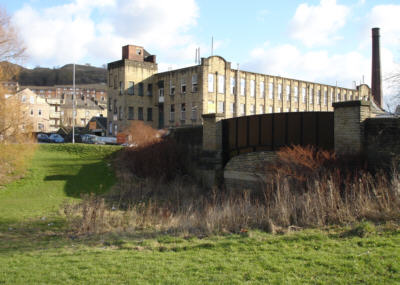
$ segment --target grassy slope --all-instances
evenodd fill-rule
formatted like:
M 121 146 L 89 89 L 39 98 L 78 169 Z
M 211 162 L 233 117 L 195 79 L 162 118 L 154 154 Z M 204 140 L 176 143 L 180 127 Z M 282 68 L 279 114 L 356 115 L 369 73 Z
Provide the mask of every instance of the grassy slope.
M 22 179 L 9 184 L 6 188 L 0 190 L 0 230 L 2 225 L 34 219 L 44 216 L 53 215 L 57 213 L 60 205 L 64 200 L 69 199 L 79 198 L 81 193 L 98 193 L 106 190 L 113 184 L 115 179 L 106 162 L 103 158 L 117 148 L 110 147 L 78 145 L 74 146 L 70 145 L 64 145 L 42 144 L 36 153 L 26 176 Z
M 230 235 L 200 239 L 194 238 L 187 239 L 162 235 L 154 237 L 134 232 L 131 236 L 109 235 L 79 239 L 63 234 L 63 219 L 56 214 L 63 199 L 77 199 L 80 192 L 103 192 L 113 183 L 114 178 L 103 158 L 114 149 L 94 146 L 42 145 L 36 154 L 28 176 L 0 191 L 0 284 L 108 284 L 139 283 L 190 284 L 219 283 L 223 284 L 254 283 L 331 283 L 342 284 L 347 283 L 394 284 L 400 282 L 400 234 L 398 230 L 380 231 L 364 238 L 354 237 L 341 238 L 338 233 L 345 229 L 328 231 L 312 230 L 284 235 L 274 235 L 258 232 L 251 232 L 247 235 Z M 46 220 L 37 219 L 46 215 Z

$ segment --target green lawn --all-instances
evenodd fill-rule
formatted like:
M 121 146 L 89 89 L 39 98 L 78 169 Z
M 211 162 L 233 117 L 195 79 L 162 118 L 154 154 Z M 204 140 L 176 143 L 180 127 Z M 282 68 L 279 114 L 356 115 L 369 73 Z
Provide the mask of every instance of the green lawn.
M 172 236 L 153 232 L 139 232 L 82 237 L 77 237 L 67 232 L 65 222 L 59 212 L 60 205 L 65 199 L 78 200 L 81 193 L 107 191 L 115 179 L 105 157 L 117 148 L 100 146 L 42 145 L 35 156 L 28 174 L 24 179 L 9 185 L 0 192 L 0 284 L 205 284 L 209 283 L 224 284 L 304 284 L 400 284 L 400 231 L 397 225 L 379 226 L 363 238 L 352 235 L 342 235 L 348 228 L 314 229 L 280 235 L 275 235 L 254 231 L 240 235 L 236 234 L 206 237 Z
M 80 197 L 81 193 L 101 193 L 107 190 L 115 181 L 114 175 L 105 157 L 120 147 L 106 146 L 98 146 L 77 144 L 75 146 L 67 144 L 60 145 L 50 144 L 42 144 L 37 151 L 30 166 L 25 177 L 8 185 L 5 189 L 0 189 L 0 229 L 6 225 L 39 218 L 45 216 L 53 216 L 57 214 L 61 203 L 67 199 L 75 199 Z

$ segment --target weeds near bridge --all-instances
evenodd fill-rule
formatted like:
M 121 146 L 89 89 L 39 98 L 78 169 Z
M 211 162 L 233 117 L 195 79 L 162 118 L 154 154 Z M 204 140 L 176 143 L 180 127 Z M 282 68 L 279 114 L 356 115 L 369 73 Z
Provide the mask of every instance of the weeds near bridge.
M 119 169 L 119 182 L 112 192 L 101 198 L 94 196 L 87 196 L 79 206 L 66 205 L 65 212 L 70 219 L 74 231 L 81 234 L 114 231 L 126 231 L 149 230 L 166 232 L 189 233 L 201 235 L 205 234 L 229 232 L 245 232 L 249 229 L 260 229 L 270 232 L 282 232 L 300 227 L 312 227 L 336 224 L 346 224 L 366 219 L 376 221 L 398 220 L 400 216 L 400 176 L 396 171 L 390 175 L 381 173 L 374 176 L 366 171 L 359 169 L 348 174 L 334 166 L 342 164 L 333 154 L 321 153 L 313 149 L 296 148 L 291 150 L 293 155 L 301 161 L 300 166 L 285 153 L 275 165 L 268 166 L 270 170 L 266 175 L 263 191 L 257 192 L 231 192 L 221 189 L 202 189 L 188 178 L 180 176 L 168 182 L 153 177 L 144 179 L 133 176 L 127 169 Z

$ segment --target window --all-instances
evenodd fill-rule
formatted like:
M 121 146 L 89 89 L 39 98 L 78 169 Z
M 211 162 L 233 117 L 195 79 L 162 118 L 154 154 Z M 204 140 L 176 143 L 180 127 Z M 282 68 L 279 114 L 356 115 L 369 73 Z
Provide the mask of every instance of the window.
M 273 113 L 273 109 L 272 106 L 269 106 L 268 109 L 268 113 Z
M 134 107 L 130 106 L 128 108 L 128 120 L 133 120 L 134 118 Z
M 173 104 L 171 104 L 170 109 L 170 121 L 173 122 L 175 121 L 175 105 Z
M 208 74 L 208 92 L 214 92 L 214 75 L 212 74 Z
M 186 105 L 187 104 L 183 103 L 181 105 L 181 118 L 179 118 L 183 121 L 187 120 L 186 119 Z
M 23 103 L 26 102 L 26 97 L 24 94 L 21 99 L 21 100 Z
M 141 49 L 139 48 L 136 49 L 136 54 L 139 55 L 141 55 Z
M 311 87 L 310 86 L 309 93 L 309 102 L 310 104 L 314 104 L 314 89 Z
M 143 107 L 138 107 L 138 120 L 144 120 L 143 117 Z
M 271 81 L 269 84 L 269 91 L 268 89 L 269 93 L 269 99 L 273 99 L 274 93 L 274 89 L 273 91 L 274 87 L 274 85 Z
M 337 95 L 337 101 L 338 103 L 341 99 L 340 92 L 338 92 Z
M 240 81 L 240 95 L 245 96 L 245 87 L 246 89 L 245 83 L 246 83 L 244 78 L 241 78 Z
M 152 85 L 150 82 L 147 86 L 147 94 L 148 96 L 152 96 Z
M 350 93 L 349 98 L 349 100 L 353 100 L 353 96 L 352 93 Z
M 138 85 L 138 94 L 139 96 L 143 96 L 144 94 L 144 87 L 142 82 L 141 81 Z
M 112 87 L 112 80 L 111 75 L 110 73 L 108 79 L 109 87 Z M 110 133 L 112 131 L 111 129 Z
M 153 120 L 152 115 L 152 108 L 147 108 L 147 121 L 152 121 Z
M 302 87 L 302 103 L 306 103 L 306 88 L 304 87 Z
M 224 113 L 224 101 L 218 101 L 217 110 L 218 113 Z
M 111 113 L 112 109 L 112 101 L 113 100 L 109 99 L 108 104 L 108 111 L 110 111 Z
M 33 116 L 34 114 L 34 110 L 32 108 L 30 111 L 30 115 Z
M 114 126 L 114 135 L 117 135 L 118 131 L 118 126 L 116 123 Z
M 294 102 L 298 102 L 298 86 L 295 86 L 294 89 Z
M 119 106 L 118 111 L 118 116 L 119 120 L 122 120 L 123 115 L 122 112 L 122 106 Z
M 230 113 L 234 115 L 236 112 L 235 107 L 235 103 L 231 103 L 230 106 Z
M 264 98 L 265 96 L 265 86 L 263 81 L 261 81 L 260 84 L 260 98 Z
M 259 108 L 259 114 L 264 114 L 265 113 L 264 109 L 264 105 L 260 105 Z
M 231 89 L 230 93 L 232 94 L 235 94 L 236 85 L 236 81 L 234 77 L 231 77 L 230 80 L 230 91 Z
M 34 96 L 30 96 L 30 104 L 34 104 Z
M 175 94 L 175 86 L 171 85 L 170 90 L 170 96 L 174 96 Z
M 117 114 L 117 101 L 115 98 L 114 103 L 114 114 Z
M 194 105 L 194 103 L 192 103 L 192 107 L 191 120 L 195 121 L 196 119 L 197 121 L 197 106 Z
M 197 74 L 193 74 L 192 77 L 192 92 L 197 92 L 198 90 L 198 78 Z
M 123 83 L 121 80 L 119 83 L 119 95 L 122 95 L 123 91 Z
M 44 124 L 40 123 L 38 123 L 38 129 L 41 131 L 45 130 L 44 129 Z
M 133 81 L 129 81 L 128 84 L 128 95 L 134 95 L 134 83 Z
M 286 97 L 287 101 L 290 101 L 291 99 L 290 85 L 286 85 Z
M 277 110 L 278 113 L 282 112 L 281 111 L 281 107 L 278 107 Z
M 347 93 L 344 93 L 343 96 L 343 100 L 346 101 L 347 101 Z
M 250 80 L 250 95 L 251 97 L 255 97 L 255 80 Z
M 245 104 L 240 104 L 240 115 L 243 116 L 245 115 Z
M 282 84 L 278 84 L 278 100 L 282 100 Z
M 215 104 L 213 100 L 209 100 L 208 103 L 208 113 L 212 113 L 216 112 L 215 108 Z
M 163 99 L 164 95 L 164 88 L 159 88 L 159 97 L 162 97 Z
M 218 93 L 223 94 L 224 94 L 225 90 L 225 76 L 223 75 L 218 75 Z
M 38 116 L 41 116 L 42 114 L 42 110 L 40 108 L 38 111 Z
M 81 125 L 86 125 L 86 119 L 82 118 L 81 119 Z
M 327 104 L 328 97 L 327 94 L 327 90 L 324 90 L 324 102 L 323 100 L 325 107 Z
M 250 115 L 254 115 L 255 113 L 255 105 L 253 104 L 250 105 L 250 109 L 249 112 L 250 110 Z
M 318 90 L 317 97 L 317 105 L 320 105 L 321 103 L 321 90 Z
M 186 84 L 181 84 L 181 93 L 184 94 L 186 93 Z

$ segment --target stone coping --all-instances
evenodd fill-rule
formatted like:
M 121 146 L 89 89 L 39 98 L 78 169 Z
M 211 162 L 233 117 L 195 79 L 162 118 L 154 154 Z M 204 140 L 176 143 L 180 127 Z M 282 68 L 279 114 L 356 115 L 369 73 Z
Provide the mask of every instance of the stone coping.
M 355 101 L 351 101 L 337 102 L 332 104 L 332 105 L 334 108 L 349 107 L 368 106 L 369 106 L 372 104 L 368 101 L 362 100 L 353 100 Z

